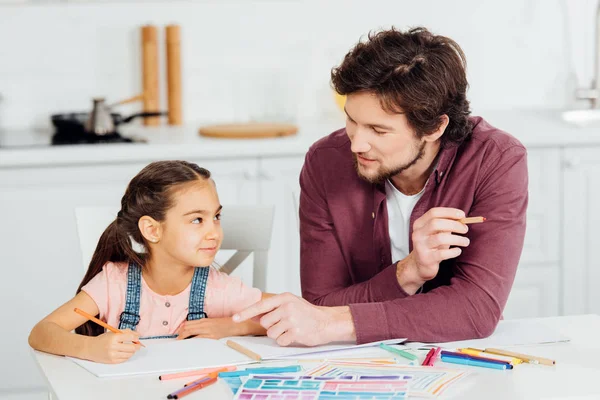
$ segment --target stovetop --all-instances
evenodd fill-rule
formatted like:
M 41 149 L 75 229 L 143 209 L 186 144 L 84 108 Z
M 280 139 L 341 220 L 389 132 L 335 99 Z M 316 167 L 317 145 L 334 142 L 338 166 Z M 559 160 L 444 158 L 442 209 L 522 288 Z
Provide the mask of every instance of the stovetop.
M 114 134 L 102 136 L 96 135 L 82 135 L 69 137 L 65 135 L 58 135 L 48 128 L 21 128 L 17 129 L 0 129 L 0 149 L 36 148 L 57 145 L 80 145 L 120 143 L 146 143 L 146 140 L 139 138 L 132 138 Z
M 104 144 L 109 143 L 131 143 L 135 141 L 130 138 L 124 137 L 115 131 L 114 133 L 104 135 L 97 135 L 88 133 L 80 135 L 72 135 L 56 133 L 52 136 L 51 145 L 77 144 L 93 144 L 100 143 Z

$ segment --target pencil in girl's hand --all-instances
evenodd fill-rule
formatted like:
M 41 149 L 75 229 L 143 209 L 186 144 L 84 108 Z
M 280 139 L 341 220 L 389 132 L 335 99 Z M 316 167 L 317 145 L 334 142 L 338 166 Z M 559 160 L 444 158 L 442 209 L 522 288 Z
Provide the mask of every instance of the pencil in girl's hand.
M 106 323 L 78 308 L 75 308 L 74 311 L 79 314 L 91 321 L 96 323 L 97 324 L 114 333 L 123 333 L 123 331 L 113 327 Z M 141 342 L 137 341 L 133 341 L 134 344 L 139 344 L 143 347 L 145 347 Z
M 481 216 L 477 216 L 479 217 L 469 217 L 460 219 L 459 222 L 465 224 L 482 223 L 486 221 L 486 218 Z

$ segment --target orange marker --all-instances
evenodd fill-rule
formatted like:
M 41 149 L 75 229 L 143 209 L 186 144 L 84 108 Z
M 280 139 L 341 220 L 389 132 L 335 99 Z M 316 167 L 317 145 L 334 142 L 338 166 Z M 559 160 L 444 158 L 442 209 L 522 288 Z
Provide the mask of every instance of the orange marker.
M 83 316 L 89 320 L 96 323 L 97 324 L 114 333 L 124 333 L 124 332 L 118 329 L 111 326 L 106 323 L 87 313 L 75 307 L 74 311 L 79 314 Z M 143 347 L 146 347 L 141 342 L 137 341 L 133 341 L 134 344 L 139 344 Z
M 181 372 L 177 373 L 165 374 L 159 376 L 159 380 L 168 380 L 189 377 L 195 377 L 204 376 L 211 373 L 215 372 L 219 373 L 220 372 L 234 371 L 238 368 L 234 366 L 225 366 L 227 367 L 222 367 L 208 368 L 197 370 Z
M 207 378 L 218 378 L 219 373 L 222 372 L 228 372 L 224 370 L 222 371 L 217 371 L 206 374 L 198 377 L 193 381 L 189 382 L 184 385 L 184 387 L 186 387 L 197 384 L 202 382 Z

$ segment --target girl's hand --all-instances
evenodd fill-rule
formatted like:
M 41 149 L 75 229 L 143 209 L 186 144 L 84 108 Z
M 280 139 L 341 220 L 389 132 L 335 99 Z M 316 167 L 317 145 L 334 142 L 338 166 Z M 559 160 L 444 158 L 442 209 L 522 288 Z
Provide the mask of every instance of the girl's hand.
M 233 322 L 231 318 L 203 318 L 203 319 L 191 321 L 184 321 L 180 326 L 176 333 L 179 335 L 177 339 L 179 340 L 188 338 L 193 336 L 203 338 L 219 339 L 225 337 L 242 335 L 247 334 L 240 327 L 239 325 Z
M 88 350 L 89 354 L 89 359 L 96 362 L 112 364 L 121 363 L 127 360 L 140 349 L 141 345 L 130 343 L 139 340 L 139 334 L 128 329 L 120 333 L 107 332 L 92 339 L 90 346 Z

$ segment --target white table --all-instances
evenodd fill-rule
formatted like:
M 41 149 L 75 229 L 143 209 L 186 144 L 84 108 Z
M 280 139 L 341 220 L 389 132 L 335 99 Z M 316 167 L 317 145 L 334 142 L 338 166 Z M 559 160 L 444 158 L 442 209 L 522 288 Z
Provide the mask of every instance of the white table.
M 440 398 L 449 399 L 600 399 L 600 315 L 595 315 L 572 316 L 545 318 L 544 320 L 562 334 L 570 338 L 571 342 L 528 346 L 502 347 L 523 353 L 542 356 L 556 360 L 557 365 L 553 367 L 526 364 L 518 365 L 513 371 L 501 371 L 447 364 L 438 361 L 435 365 L 443 365 L 447 367 L 469 369 L 472 373 L 463 380 L 448 389 Z M 34 351 L 34 356 L 48 382 L 49 387 L 55 399 L 64 400 L 87 398 L 91 400 L 136 399 L 165 399 L 167 394 L 181 388 L 185 380 L 159 381 L 156 376 L 142 376 L 127 378 L 103 379 L 98 378 L 69 360 L 64 358 Z M 232 395 L 224 381 L 187 396 L 190 400 L 211 399 L 231 399 Z

